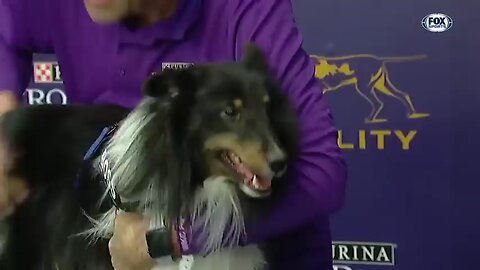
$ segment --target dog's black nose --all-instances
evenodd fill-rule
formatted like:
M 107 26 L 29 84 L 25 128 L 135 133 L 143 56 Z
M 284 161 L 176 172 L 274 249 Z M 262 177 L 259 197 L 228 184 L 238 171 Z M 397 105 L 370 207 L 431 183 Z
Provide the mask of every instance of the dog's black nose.
M 274 175 L 282 174 L 284 173 L 287 167 L 287 163 L 286 160 L 278 160 L 276 161 L 270 162 L 270 166 L 271 170 L 276 174 Z

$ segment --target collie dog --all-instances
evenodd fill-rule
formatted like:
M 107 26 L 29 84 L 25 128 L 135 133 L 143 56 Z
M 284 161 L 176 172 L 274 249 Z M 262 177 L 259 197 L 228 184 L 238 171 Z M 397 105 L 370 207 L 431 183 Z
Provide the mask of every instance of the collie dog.
M 117 209 L 112 201 L 118 200 L 132 211 L 146 215 L 152 229 L 165 227 L 165 221 L 188 218 L 193 230 L 202 230 L 205 239 L 199 239 L 201 256 L 193 256 L 193 270 L 242 270 L 265 269 L 269 263 L 263 245 L 238 245 L 247 236 L 248 227 L 268 215 L 268 211 L 275 202 L 282 199 L 288 187 L 288 165 L 296 158 L 298 147 L 298 123 L 293 108 L 270 73 L 261 51 L 253 45 L 248 45 L 242 62 L 204 64 L 177 70 L 167 70 L 151 75 L 144 84 L 143 91 L 145 96 L 138 106 L 131 111 L 114 105 L 70 106 L 41 105 L 25 107 L 4 115 L 1 122 L 1 136 L 14 160 L 9 172 L 9 177 L 25 179 L 30 187 L 30 197 L 7 219 L 3 221 L 7 228 L 5 235 L 7 239 L 0 259 L 0 270 L 43 270 L 112 269 L 108 248 L 108 240 L 111 236 Z M 179 269 L 178 263 L 166 257 L 159 259 L 155 269 Z M 110 138 L 101 145 L 96 139 L 103 129 L 110 126 L 117 126 Z M 86 151 L 96 141 L 98 149 L 90 160 L 84 160 Z M 222 244 L 226 238 L 231 245 Z

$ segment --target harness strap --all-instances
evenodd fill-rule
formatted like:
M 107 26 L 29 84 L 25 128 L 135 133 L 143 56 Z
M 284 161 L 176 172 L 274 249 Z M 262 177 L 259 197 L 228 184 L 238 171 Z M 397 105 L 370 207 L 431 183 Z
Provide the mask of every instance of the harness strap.
M 84 156 L 83 161 L 88 161 L 97 151 L 99 147 L 103 146 L 104 143 L 109 139 L 116 128 L 116 124 L 115 126 L 106 127 L 102 130 L 100 134 L 94 142 L 90 147 Z
M 77 175 L 76 181 L 74 182 L 74 186 L 77 191 L 80 189 L 81 183 L 82 178 L 80 176 L 83 170 L 87 168 L 91 168 L 91 162 L 95 157 L 99 156 L 99 152 L 104 146 L 106 142 L 111 139 L 117 128 L 119 124 L 115 124 L 104 128 L 83 157 L 84 165 Z M 121 209 L 121 202 L 120 198 L 115 190 L 111 185 L 110 179 L 111 173 L 107 174 L 105 170 L 111 171 L 104 165 L 108 165 L 109 162 L 105 163 L 106 159 L 105 155 L 102 155 L 101 162 L 100 166 L 102 171 L 102 175 L 98 176 L 100 177 L 105 189 L 109 189 L 108 194 L 112 203 L 117 209 Z
M 107 158 L 105 146 L 103 145 L 111 139 L 119 124 L 114 125 L 104 128 L 85 154 L 83 159 L 85 167 L 91 169 L 91 160 L 100 156 L 100 166 L 101 174 L 97 177 L 100 177 L 105 189 L 108 189 L 108 193 L 111 202 L 117 210 L 121 209 L 127 211 L 130 209 L 135 209 L 137 202 L 127 202 L 122 204 L 120 197 L 111 183 L 111 165 Z M 149 252 L 152 257 L 163 256 L 174 253 L 172 251 L 171 231 L 164 228 L 151 231 L 146 235 Z M 194 257 L 190 253 L 190 249 L 188 241 L 191 236 L 191 228 L 186 224 L 184 219 L 179 219 L 176 230 L 179 235 L 177 244 L 181 250 L 179 265 L 179 270 L 190 270 L 193 266 Z M 81 184 L 81 176 L 82 170 L 80 170 L 74 184 L 77 191 Z M 99 153 L 102 148 L 101 154 Z

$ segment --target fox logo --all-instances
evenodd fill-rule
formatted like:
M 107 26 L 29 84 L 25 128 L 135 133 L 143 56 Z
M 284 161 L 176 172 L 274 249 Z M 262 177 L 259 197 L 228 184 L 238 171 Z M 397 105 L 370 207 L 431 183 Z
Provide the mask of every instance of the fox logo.
M 311 56 L 315 63 L 315 76 L 320 80 L 323 85 L 324 93 L 331 92 L 342 88 L 346 86 L 353 85 L 357 93 L 371 105 L 371 111 L 364 121 L 367 123 L 378 123 L 387 122 L 387 118 L 382 118 L 381 114 L 384 104 L 378 93 L 392 97 L 402 103 L 407 112 L 407 118 L 412 119 L 424 118 L 430 115 L 426 113 L 418 113 L 409 94 L 402 91 L 395 86 L 390 79 L 387 64 L 395 62 L 416 61 L 427 57 L 424 55 L 401 57 L 380 57 L 368 54 L 361 54 L 359 55 L 354 55 L 335 57 L 326 57 L 314 55 Z

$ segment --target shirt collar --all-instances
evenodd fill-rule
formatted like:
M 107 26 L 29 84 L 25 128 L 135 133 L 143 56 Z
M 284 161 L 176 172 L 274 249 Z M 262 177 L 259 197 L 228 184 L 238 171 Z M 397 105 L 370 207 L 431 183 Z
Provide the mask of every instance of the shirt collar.
M 118 24 L 119 34 L 119 40 L 120 42 L 150 45 L 159 40 L 179 40 L 183 39 L 187 31 L 201 15 L 202 0 L 179 0 L 179 5 L 173 16 L 166 20 L 160 21 L 152 25 L 134 30 L 132 30 L 123 24 Z

